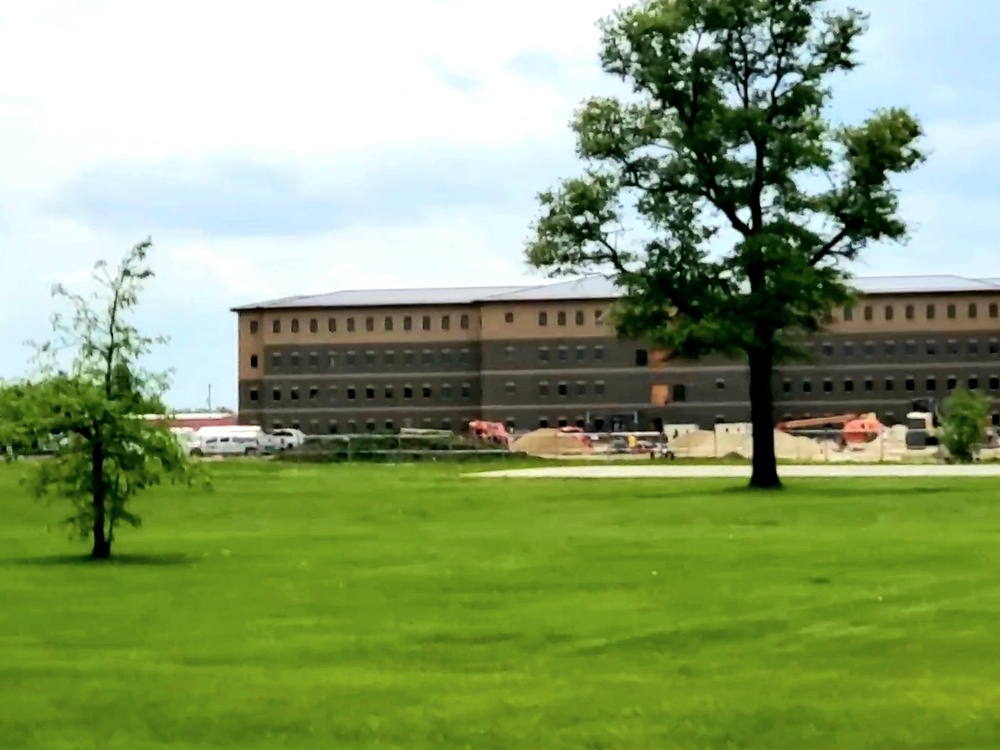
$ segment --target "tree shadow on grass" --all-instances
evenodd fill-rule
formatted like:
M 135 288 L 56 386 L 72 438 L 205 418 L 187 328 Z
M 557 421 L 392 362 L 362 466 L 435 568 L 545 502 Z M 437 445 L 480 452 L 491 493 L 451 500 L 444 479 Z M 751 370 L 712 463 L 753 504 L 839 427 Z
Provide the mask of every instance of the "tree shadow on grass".
M 30 557 L 11 558 L 2 562 L 7 565 L 35 566 L 40 567 L 56 566 L 111 566 L 160 567 L 190 564 L 194 559 L 183 554 L 175 553 L 165 553 L 161 554 L 128 554 L 114 555 L 108 560 L 95 560 L 86 555 L 61 555 Z
M 785 496 L 800 497 L 850 499 L 858 497 L 874 498 L 879 497 L 898 497 L 902 499 L 918 495 L 922 496 L 954 493 L 954 488 L 938 485 L 917 487 L 907 486 L 901 487 L 891 485 L 875 487 L 865 486 L 855 489 L 848 483 L 837 483 L 824 479 L 822 484 L 815 483 L 815 480 L 806 479 L 804 484 L 799 480 L 785 483 L 781 490 L 751 488 L 744 484 L 722 488 L 716 492 L 723 495 L 741 495 L 780 498 Z

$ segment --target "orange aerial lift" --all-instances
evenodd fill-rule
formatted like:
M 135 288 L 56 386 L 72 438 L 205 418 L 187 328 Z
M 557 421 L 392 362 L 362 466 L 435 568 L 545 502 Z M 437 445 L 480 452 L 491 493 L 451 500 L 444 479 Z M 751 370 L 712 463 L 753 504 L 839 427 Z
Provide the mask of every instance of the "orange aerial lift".
M 836 428 L 835 439 L 842 445 L 861 444 L 871 442 L 880 435 L 884 427 L 873 412 L 861 415 L 853 414 L 845 414 L 785 421 L 776 425 L 776 429 L 786 432 L 793 433 L 813 429 Z

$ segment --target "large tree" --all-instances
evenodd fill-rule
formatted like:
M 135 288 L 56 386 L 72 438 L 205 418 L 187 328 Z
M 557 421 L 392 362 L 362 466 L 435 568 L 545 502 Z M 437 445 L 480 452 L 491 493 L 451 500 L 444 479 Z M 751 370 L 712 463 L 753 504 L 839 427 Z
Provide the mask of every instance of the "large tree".
M 833 123 L 828 116 L 832 80 L 858 66 L 857 42 L 866 29 L 867 17 L 858 11 L 828 12 L 822 0 L 644 0 L 601 21 L 603 70 L 628 84 L 630 96 L 594 98 L 584 103 L 573 119 L 578 153 L 587 165 L 582 175 L 540 195 L 541 211 L 528 244 L 528 262 L 555 275 L 599 272 L 614 278 L 622 294 L 614 315 L 620 335 L 652 341 L 677 357 L 695 358 L 713 352 L 743 358 L 748 365 L 753 443 L 752 487 L 781 487 L 774 452 L 772 377 L 777 363 L 798 353 L 794 341 L 821 328 L 833 307 L 852 298 L 846 265 L 873 242 L 906 238 L 891 177 L 911 170 L 922 161 L 920 123 L 903 108 L 881 109 L 856 127 Z M 627 228 L 635 232 L 626 244 L 617 236 Z
M 19 415 L 23 432 L 37 439 L 55 438 L 56 456 L 33 465 L 29 483 L 37 496 L 69 501 L 73 509 L 66 523 L 83 537 L 92 537 L 92 559 L 110 558 L 116 530 L 122 522 L 137 527 L 141 520 L 129 503 L 144 490 L 165 481 L 191 481 L 196 475 L 188 457 L 169 430 L 142 417 L 147 414 L 164 412 L 162 396 L 167 385 L 166 375 L 145 370 L 141 360 L 162 338 L 145 337 L 130 319 L 138 305 L 143 283 L 154 275 L 146 260 L 151 244 L 148 240 L 133 247 L 115 268 L 100 261 L 93 272 L 97 288 L 93 295 L 75 294 L 58 285 L 53 293 L 71 304 L 71 316 L 54 315 L 54 339 L 37 347 L 39 372 L 20 386 Z

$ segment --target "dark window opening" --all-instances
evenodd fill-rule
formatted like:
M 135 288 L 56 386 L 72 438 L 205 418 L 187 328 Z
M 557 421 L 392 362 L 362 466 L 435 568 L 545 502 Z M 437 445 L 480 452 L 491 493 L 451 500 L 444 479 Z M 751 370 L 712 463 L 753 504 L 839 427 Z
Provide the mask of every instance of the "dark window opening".
M 575 323 L 577 326 L 581 326 L 585 324 L 585 314 L 583 310 L 577 310 L 575 313 Z
M 386 316 L 384 319 L 384 330 L 388 332 L 393 331 L 394 327 L 394 319 L 390 316 Z
M 412 331 L 412 316 L 403 316 L 403 331 Z
M 869 306 L 864 306 L 864 321 L 872 321 L 874 313 L 873 311 L 873 307 Z
M 257 320 L 251 320 L 249 323 L 249 333 L 254 334 L 258 333 L 259 328 L 259 324 Z
M 845 307 L 843 310 L 843 318 L 845 322 L 851 322 L 853 319 L 853 308 L 849 307 Z
M 833 393 L 833 382 L 830 378 L 823 379 L 823 393 Z
M 547 312 L 541 310 L 538 314 L 538 326 L 547 326 L 548 320 Z
M 514 313 L 511 311 L 507 311 L 504 315 L 505 324 L 506 323 L 510 324 L 514 322 Z
M 638 367 L 644 367 L 648 365 L 649 361 L 649 355 L 647 349 L 637 349 L 635 353 L 635 365 Z
M 679 384 L 674 386 L 673 391 L 673 400 L 677 402 L 686 402 L 686 386 L 683 384 Z
M 936 355 L 937 351 L 937 345 L 936 341 L 932 340 L 928 340 L 926 343 L 926 353 L 929 355 Z
M 845 378 L 843 382 L 843 389 L 845 393 L 852 393 L 854 390 L 854 384 L 853 379 L 849 378 Z
M 253 369 L 257 369 L 259 366 L 259 360 L 258 355 L 254 354 L 250 356 L 250 367 Z
M 915 317 L 915 306 L 911 304 L 905 305 L 905 318 L 908 320 L 913 320 Z
M 249 400 L 255 402 L 259 400 L 259 394 L 257 389 L 254 388 L 249 390 Z
M 946 314 L 949 319 L 954 319 L 957 315 L 957 306 L 953 303 L 948 303 L 946 310 Z
M 365 395 L 366 399 L 370 400 L 374 400 L 375 396 L 375 390 L 374 386 L 367 386 L 365 389 Z
M 427 331 L 431 331 L 431 317 L 427 315 L 422 316 L 422 323 L 421 321 L 422 330 Z
M 565 326 L 567 323 L 567 313 L 564 311 L 557 311 L 557 325 L 561 326 Z
M 976 303 L 973 302 L 968 304 L 968 317 L 971 319 L 976 319 L 978 316 L 978 307 Z
M 413 396 L 413 389 L 411 385 L 405 385 L 403 389 L 403 395 L 405 399 L 411 399 Z
M 349 386 L 346 391 L 348 400 L 355 400 L 356 396 L 356 391 L 354 386 Z
M 866 377 L 864 380 L 864 389 L 866 392 L 870 392 L 874 391 L 874 380 L 870 377 Z
M 946 381 L 946 388 L 950 391 L 954 390 L 957 386 L 957 377 L 953 376 L 949 376 Z
M 904 386 L 907 392 L 912 392 L 916 390 L 915 378 L 911 376 L 907 376 L 904 381 Z
M 460 318 L 460 328 L 464 330 L 469 329 L 470 325 L 470 320 L 469 315 L 463 314 Z
M 313 400 L 317 398 L 319 394 L 319 386 L 311 386 L 309 389 L 309 400 Z
M 979 384 L 978 377 L 974 375 L 968 376 L 968 388 L 971 390 L 976 390 L 979 388 Z
M 314 318 L 310 319 L 309 326 L 309 331 L 312 333 L 318 333 L 318 320 Z
M 432 397 L 432 387 L 428 384 L 424 384 L 422 387 L 422 394 L 423 398 L 428 399 Z
M 890 392 L 894 391 L 894 384 L 895 386 L 894 378 L 890 377 L 886 377 L 884 383 L 884 388 L 886 392 Z
M 450 315 L 443 315 L 441 319 L 441 330 L 446 331 L 450 330 Z
M 927 376 L 925 383 L 925 387 L 927 391 L 932 392 L 937 391 L 937 384 L 936 377 L 932 376 Z
M 565 382 L 559 382 L 557 386 L 557 394 L 562 397 L 568 396 L 568 384 Z
M 335 317 L 329 317 L 328 320 L 328 332 L 333 333 L 337 332 L 337 322 Z
M 347 332 L 355 332 L 355 319 L 352 317 L 348 317 L 346 320 L 346 324 Z
M 298 333 L 300 329 L 299 321 L 297 318 L 293 318 L 290 325 L 290 329 L 292 333 Z
M 281 321 L 276 319 L 272 324 L 272 332 L 276 334 L 281 333 Z
M 886 321 L 892 321 L 894 318 L 894 307 L 891 305 L 886 305 L 884 309 L 884 315 Z
M 936 318 L 936 308 L 935 304 L 931 303 L 926 306 L 926 317 L 928 320 L 932 320 Z
M 392 385 L 384 385 L 384 398 L 387 400 L 392 400 L 394 396 L 394 389 Z

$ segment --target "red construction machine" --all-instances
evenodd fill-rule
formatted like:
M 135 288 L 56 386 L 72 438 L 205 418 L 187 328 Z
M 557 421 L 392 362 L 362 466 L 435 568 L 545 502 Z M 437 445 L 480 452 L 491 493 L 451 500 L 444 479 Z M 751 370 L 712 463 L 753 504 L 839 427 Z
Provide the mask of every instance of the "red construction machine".
M 799 434 L 811 437 L 828 437 L 836 442 L 840 447 L 869 443 L 876 439 L 885 429 L 874 413 L 861 414 L 847 414 L 790 420 L 777 424 L 775 429 L 792 434 Z
M 495 443 L 509 448 L 511 441 L 511 437 L 503 423 L 499 422 L 493 422 L 482 420 L 474 420 L 469 423 L 469 433 L 475 438 L 487 442 Z

